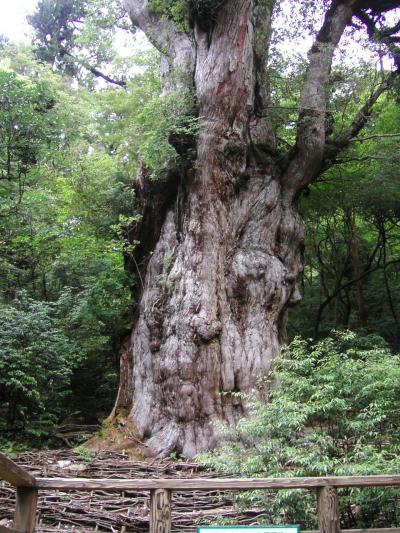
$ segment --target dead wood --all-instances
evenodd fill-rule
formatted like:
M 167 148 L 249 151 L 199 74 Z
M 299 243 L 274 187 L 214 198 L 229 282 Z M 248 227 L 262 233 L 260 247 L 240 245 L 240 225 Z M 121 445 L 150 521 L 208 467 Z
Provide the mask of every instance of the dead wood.
M 141 533 L 148 532 L 149 524 L 149 491 L 142 491 L 118 493 L 109 493 L 105 491 L 81 492 L 39 491 L 37 533 L 51 533 L 59 531 L 103 531 L 127 533 Z M 70 450 L 34 452 L 23 453 L 15 461 L 32 474 L 50 477 L 83 477 L 120 479 L 124 478 L 193 477 L 220 477 L 220 475 L 206 470 L 196 462 L 153 461 L 141 462 L 130 460 L 128 454 L 123 452 L 106 452 L 98 453 L 91 458 Z M 213 523 L 222 519 L 235 519 L 240 525 L 254 525 L 264 517 L 261 509 L 237 510 L 229 494 L 215 491 L 174 492 L 172 503 L 172 532 L 195 532 L 199 523 Z M 0 524 L 10 526 L 15 506 L 15 490 L 4 482 L 0 487 Z

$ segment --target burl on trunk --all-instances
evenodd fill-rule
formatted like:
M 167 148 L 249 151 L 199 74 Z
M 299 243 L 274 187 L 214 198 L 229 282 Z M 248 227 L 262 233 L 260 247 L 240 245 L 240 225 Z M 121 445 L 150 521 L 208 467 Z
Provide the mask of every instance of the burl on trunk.
M 301 270 L 304 227 L 295 205 L 299 191 L 313 181 L 324 168 L 327 140 L 325 135 L 326 95 L 333 53 L 346 26 L 351 21 L 357 1 L 332 2 L 311 51 L 301 99 L 296 146 L 285 154 L 277 150 L 274 131 L 268 117 L 268 87 L 267 64 L 273 1 L 257 0 L 198 1 L 192 3 L 189 30 L 178 28 L 166 15 L 155 10 L 147 0 L 126 0 L 126 6 L 134 23 L 146 33 L 152 43 L 163 53 L 162 78 L 165 90 L 193 91 L 201 127 L 194 142 L 196 156 L 184 172 L 162 183 L 150 183 L 143 169 L 136 187 L 142 218 L 135 236 L 141 242 L 136 263 L 142 266 L 143 287 L 129 349 L 123 353 L 121 387 L 116 408 L 129 408 L 129 416 L 152 451 L 161 456 L 177 451 L 189 457 L 215 446 L 220 438 L 219 422 L 234 424 L 247 410 L 241 394 L 254 390 L 265 396 L 265 379 L 284 339 L 287 308 L 301 299 L 295 283 Z M 335 157 L 335 145 L 331 142 L 330 161 Z

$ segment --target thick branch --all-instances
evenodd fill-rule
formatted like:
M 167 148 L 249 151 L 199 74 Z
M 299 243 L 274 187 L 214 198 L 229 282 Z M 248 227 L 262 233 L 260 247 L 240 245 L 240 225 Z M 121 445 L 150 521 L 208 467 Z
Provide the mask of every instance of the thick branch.
M 366 9 L 370 10 L 373 14 L 378 15 L 385 12 L 393 10 L 399 7 L 399 0 L 358 0 L 356 6 L 359 9 Z
M 90 65 L 83 63 L 81 64 L 90 71 L 94 76 L 99 77 L 103 79 L 107 82 L 121 87 L 124 88 L 127 86 L 126 82 L 122 80 L 117 80 L 107 75 L 100 71 L 96 68 Z
M 364 139 L 356 139 L 357 136 L 366 125 L 371 116 L 373 108 L 380 96 L 390 88 L 397 74 L 393 73 L 379 85 L 367 100 L 356 116 L 347 130 L 335 139 L 328 141 L 323 168 L 325 170 L 335 163 L 337 157 L 341 151 L 348 147 L 351 142 L 357 140 L 361 141 Z
M 325 122 L 327 103 L 327 91 L 334 52 L 340 40 L 347 25 L 351 22 L 355 0 L 340 1 L 332 0 L 331 7 L 327 12 L 321 29 L 318 34 L 309 54 L 309 63 L 301 93 L 301 101 L 295 150 L 283 179 L 285 185 L 289 193 L 289 199 L 293 198 L 299 191 L 314 180 L 318 175 L 322 166 L 324 155 L 326 134 L 325 129 Z
M 174 22 L 161 13 L 151 10 L 148 0 L 124 0 L 124 4 L 134 25 L 143 31 L 149 40 L 163 55 L 165 60 L 162 65 L 162 74 L 164 89 L 169 90 L 177 88 L 180 89 L 190 86 L 192 82 L 195 62 L 195 48 L 193 42 L 185 32 L 177 28 Z M 170 75 L 173 72 L 175 78 L 173 81 Z
M 400 32 L 400 19 L 394 26 L 390 27 L 386 27 L 381 30 L 380 31 L 380 35 L 383 37 L 389 37 L 394 35 L 399 32 Z
M 370 140 L 386 138 L 391 138 L 400 137 L 400 133 L 392 133 L 390 134 L 376 134 L 352 139 L 351 141 L 354 142 L 362 142 L 360 143 Z
M 86 69 L 90 71 L 94 76 L 99 77 L 105 80 L 106 82 L 125 88 L 127 84 L 125 81 L 119 80 L 114 79 L 100 71 L 95 67 L 92 66 L 86 62 L 80 59 L 73 55 L 69 52 L 63 48 L 64 55 L 68 56 Z
M 161 14 L 151 10 L 148 0 L 125 0 L 124 4 L 134 25 L 143 31 L 151 43 L 162 53 L 166 54 L 171 51 L 171 46 L 176 36 L 176 29 L 174 23 Z
M 377 161 L 388 161 L 388 158 L 384 157 L 376 156 L 365 156 L 363 157 L 350 157 L 338 160 L 336 160 L 334 164 L 338 165 L 341 164 L 346 164 L 352 162 L 356 162 Z
M 254 50 L 255 70 L 257 78 L 256 85 L 256 95 L 255 110 L 257 114 L 261 114 L 264 110 L 270 98 L 269 83 L 267 72 L 267 67 L 270 42 L 272 33 L 271 28 L 271 23 L 273 7 L 273 3 L 266 2 L 262 0 L 258 0 L 255 4 L 254 10 L 255 32 L 255 43 Z
M 400 31 L 400 20 L 392 27 L 377 28 L 376 21 L 370 13 L 361 10 L 355 14 L 358 18 L 365 26 L 369 37 L 371 41 L 383 44 L 387 47 L 389 53 L 393 58 L 397 69 L 400 69 L 400 49 L 397 45 L 399 39 L 395 34 Z M 384 10 L 378 11 L 376 9 L 371 11 L 376 17 Z M 400 2 L 396 1 L 391 9 L 400 7 Z

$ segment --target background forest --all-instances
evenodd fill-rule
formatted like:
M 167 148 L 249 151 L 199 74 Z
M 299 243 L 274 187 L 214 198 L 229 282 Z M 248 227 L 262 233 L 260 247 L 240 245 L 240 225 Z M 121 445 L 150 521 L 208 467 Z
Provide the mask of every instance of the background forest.
M 150 169 L 154 180 L 162 180 L 171 163 L 179 163 L 180 156 L 168 141 L 173 137 L 196 133 L 198 124 L 189 114 L 190 103 L 177 94 L 162 95 L 158 75 L 159 55 L 133 31 L 118 1 L 42 0 L 30 18 L 32 46 L 20 45 L 0 39 L 0 447 L 55 445 L 58 425 L 70 421 L 98 425 L 111 411 L 118 386 L 119 354 L 129 333 L 135 309 L 135 287 L 143 283 L 132 252 L 140 244 L 128 238 L 137 218 L 134 185 L 139 165 Z M 286 393 L 275 392 L 269 407 L 254 405 L 255 419 L 237 429 L 251 442 L 250 449 L 229 447 L 221 455 L 204 458 L 210 465 L 242 473 L 283 473 L 289 468 L 299 475 L 384 472 L 399 469 L 399 358 L 395 355 L 400 347 L 400 271 L 399 86 L 382 94 L 366 129 L 336 164 L 302 194 L 299 205 L 306 222 L 305 269 L 300 282 L 303 301 L 289 312 L 290 349 L 276 370 Z M 349 66 L 338 61 L 332 75 L 333 105 L 327 126 L 339 133 L 385 71 L 385 65 L 360 60 Z M 271 108 L 281 126 L 279 144 L 288 146 L 295 138 L 294 121 L 305 58 L 288 59 L 278 46 L 284 37 L 277 35 L 273 74 L 278 81 Z M 277 500 L 272 512 L 291 519 L 285 510 L 290 505 L 305 524 L 312 522 L 307 508 L 290 493 Z M 385 510 L 375 524 L 395 522 L 398 513 Z M 364 519 L 348 509 L 348 527 Z M 277 427 L 270 425 L 277 411 L 286 413 Z M 304 444 L 304 426 L 315 428 Z M 264 444 L 254 452 L 254 440 L 262 436 Z M 179 2 L 174 2 L 172 15 L 179 19 Z M 125 43 L 135 43 L 135 54 Z M 389 444 L 381 450 L 383 435 Z M 308 25 L 304 16 L 299 31 Z

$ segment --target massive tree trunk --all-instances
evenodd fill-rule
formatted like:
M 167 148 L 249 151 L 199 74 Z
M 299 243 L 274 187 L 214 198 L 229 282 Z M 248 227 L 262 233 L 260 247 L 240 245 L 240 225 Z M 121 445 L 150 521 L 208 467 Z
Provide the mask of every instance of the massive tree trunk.
M 214 447 L 220 438 L 219 422 L 234 424 L 247 410 L 241 394 L 256 389 L 259 395 L 267 395 L 266 378 L 284 340 L 287 308 L 301 299 L 295 283 L 302 268 L 304 228 L 295 204 L 299 191 L 314 179 L 324 166 L 326 90 L 334 49 L 351 18 L 354 1 L 334 2 L 312 51 L 303 90 L 296 147 L 284 156 L 277 152 L 273 129 L 267 117 L 268 88 L 265 76 L 272 2 L 249 0 L 226 0 L 209 18 L 193 13 L 190 36 L 177 28 L 166 16 L 152 11 L 145 0 L 127 0 L 126 4 L 134 23 L 145 31 L 151 40 L 164 54 L 162 73 L 165 90 L 176 89 L 194 91 L 201 130 L 195 140 L 196 158 L 191 164 L 164 183 L 150 183 L 143 168 L 137 185 L 138 199 L 143 215 L 135 236 L 141 240 L 135 265 L 139 265 L 143 284 L 129 351 L 124 351 L 121 386 L 117 408 L 128 408 L 130 417 L 153 452 L 160 456 L 176 451 L 188 456 Z

